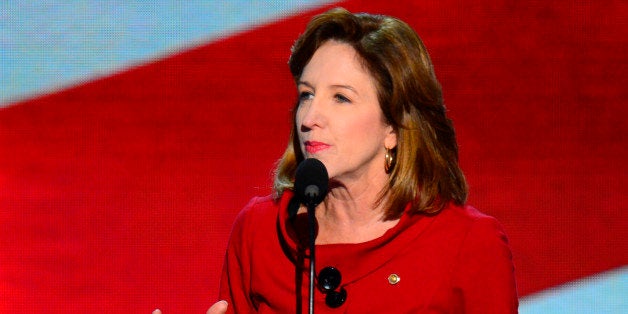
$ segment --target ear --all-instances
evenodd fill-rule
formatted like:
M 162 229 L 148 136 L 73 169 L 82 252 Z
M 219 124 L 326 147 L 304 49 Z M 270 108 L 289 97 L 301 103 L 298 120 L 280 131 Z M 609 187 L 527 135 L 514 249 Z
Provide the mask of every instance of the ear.
M 397 131 L 390 125 L 388 125 L 386 129 L 386 133 L 384 141 L 384 147 L 388 149 L 392 149 L 396 147 L 398 143 L 397 140 Z

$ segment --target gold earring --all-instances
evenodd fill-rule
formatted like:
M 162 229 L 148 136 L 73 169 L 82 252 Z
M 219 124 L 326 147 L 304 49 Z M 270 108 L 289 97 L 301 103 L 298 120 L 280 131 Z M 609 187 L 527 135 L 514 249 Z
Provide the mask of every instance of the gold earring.
M 385 161 L 385 171 L 388 175 L 389 174 L 391 173 L 396 163 L 396 151 L 393 147 L 393 149 L 386 148 Z

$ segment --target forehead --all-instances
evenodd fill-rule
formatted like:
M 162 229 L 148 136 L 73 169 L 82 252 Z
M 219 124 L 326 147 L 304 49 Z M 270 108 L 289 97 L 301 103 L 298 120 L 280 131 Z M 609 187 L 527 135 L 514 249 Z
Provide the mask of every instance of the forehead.
M 354 48 L 349 44 L 333 40 L 329 40 L 321 45 L 315 52 L 309 62 L 307 63 L 301 76 L 301 81 L 306 81 L 312 83 L 313 80 L 320 81 L 331 81 L 336 80 L 336 83 L 348 83 L 352 82 L 356 84 L 361 83 L 368 84 L 374 86 L 374 78 L 364 65 L 363 60 Z

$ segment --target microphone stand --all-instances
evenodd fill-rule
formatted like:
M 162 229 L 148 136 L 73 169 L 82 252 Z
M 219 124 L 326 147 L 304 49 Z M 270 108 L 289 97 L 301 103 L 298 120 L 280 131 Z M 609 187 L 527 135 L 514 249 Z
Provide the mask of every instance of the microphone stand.
M 314 314 L 314 292 L 315 270 L 315 209 L 316 205 L 312 202 L 308 202 L 307 207 L 308 217 L 310 248 L 310 260 L 309 271 L 310 269 L 309 278 L 309 314 Z
M 315 225 L 316 221 L 315 214 L 315 207 L 324 199 L 327 192 L 329 179 L 327 170 L 322 162 L 317 159 L 309 158 L 302 161 L 298 166 L 296 170 L 294 187 L 296 192 L 302 203 L 307 207 L 309 224 L 310 255 L 309 294 L 309 314 L 314 314 L 314 299 L 315 289 L 314 285 L 315 279 L 315 238 L 316 234 Z

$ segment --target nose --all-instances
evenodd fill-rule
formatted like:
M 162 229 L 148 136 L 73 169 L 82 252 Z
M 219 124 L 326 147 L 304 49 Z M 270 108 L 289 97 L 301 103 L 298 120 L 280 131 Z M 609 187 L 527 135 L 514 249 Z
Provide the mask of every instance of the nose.
M 297 114 L 297 121 L 299 124 L 298 126 L 301 132 L 306 132 L 318 127 L 322 127 L 325 121 L 325 117 L 323 108 L 324 104 L 319 100 L 318 101 L 315 96 L 314 98 L 305 103 L 303 103 L 299 106 Z

